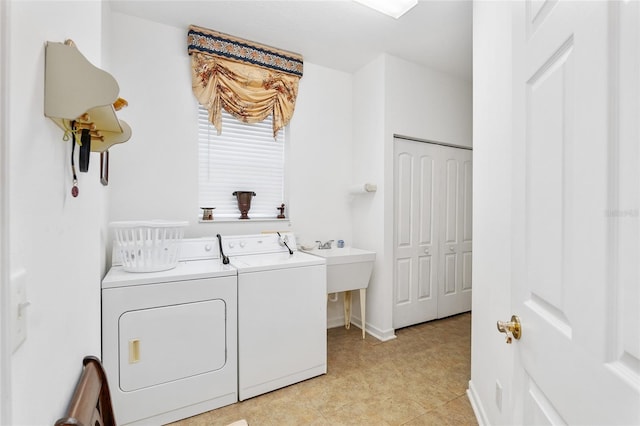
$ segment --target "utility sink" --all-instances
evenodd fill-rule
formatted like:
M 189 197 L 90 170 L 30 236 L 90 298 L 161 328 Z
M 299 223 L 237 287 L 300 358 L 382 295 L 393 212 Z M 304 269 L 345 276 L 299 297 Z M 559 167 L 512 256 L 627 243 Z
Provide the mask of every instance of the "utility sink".
M 327 293 L 334 293 L 364 288 L 368 287 L 375 257 L 375 252 L 350 247 L 321 249 L 315 248 L 306 252 L 326 259 L 327 271 Z
M 305 252 L 325 258 L 326 262 L 327 280 L 327 293 L 332 293 L 345 292 L 344 301 L 345 326 L 348 330 L 351 320 L 351 291 L 360 289 L 360 296 L 362 333 L 363 339 L 365 336 L 365 324 L 366 292 L 372 272 L 376 253 L 371 251 L 350 247 L 343 248 L 321 249 L 315 248 L 311 250 L 304 250 Z

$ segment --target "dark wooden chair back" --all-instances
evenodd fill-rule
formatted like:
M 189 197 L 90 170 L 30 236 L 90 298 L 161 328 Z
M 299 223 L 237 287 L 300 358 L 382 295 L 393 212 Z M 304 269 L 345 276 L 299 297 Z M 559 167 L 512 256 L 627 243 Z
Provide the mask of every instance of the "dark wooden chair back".
M 66 412 L 66 416 L 56 421 L 55 426 L 65 426 L 69 425 L 80 426 L 116 426 L 110 394 L 106 376 L 100 360 L 92 356 L 88 356 L 83 359 L 83 371 L 76 387 L 68 408 Z

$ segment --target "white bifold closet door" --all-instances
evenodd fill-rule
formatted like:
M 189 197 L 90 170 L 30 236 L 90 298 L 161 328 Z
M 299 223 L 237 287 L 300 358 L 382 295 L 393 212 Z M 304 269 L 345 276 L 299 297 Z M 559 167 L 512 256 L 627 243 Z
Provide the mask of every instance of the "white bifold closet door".
M 394 142 L 394 188 L 395 192 L 394 207 L 394 329 L 471 310 L 472 209 L 472 150 L 398 138 Z

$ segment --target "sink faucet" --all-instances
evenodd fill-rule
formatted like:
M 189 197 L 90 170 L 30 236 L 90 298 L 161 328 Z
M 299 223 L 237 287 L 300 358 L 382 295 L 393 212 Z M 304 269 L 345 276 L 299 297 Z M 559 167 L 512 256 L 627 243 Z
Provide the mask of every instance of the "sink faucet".
M 323 243 L 320 241 L 316 241 L 317 244 L 318 242 L 318 249 L 331 249 L 332 247 L 331 248 L 332 242 L 335 240 L 330 240 L 324 243 Z

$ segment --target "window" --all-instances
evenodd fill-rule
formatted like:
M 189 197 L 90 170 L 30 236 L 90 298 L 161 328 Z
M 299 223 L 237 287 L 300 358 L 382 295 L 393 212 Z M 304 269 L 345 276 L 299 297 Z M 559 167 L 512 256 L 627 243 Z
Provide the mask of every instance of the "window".
M 284 185 L 285 131 L 280 131 L 274 141 L 271 116 L 259 123 L 249 124 L 241 122 L 225 111 L 222 111 L 222 135 L 217 135 L 216 129 L 208 120 L 208 112 L 205 107 L 199 106 L 198 114 L 199 164 L 199 207 L 215 207 L 213 214 L 216 219 L 234 219 L 240 217 L 236 197 L 231 194 L 236 191 L 252 191 L 257 194 L 252 200 L 249 217 L 253 219 L 275 218 L 279 212 L 276 208 L 285 202 Z

